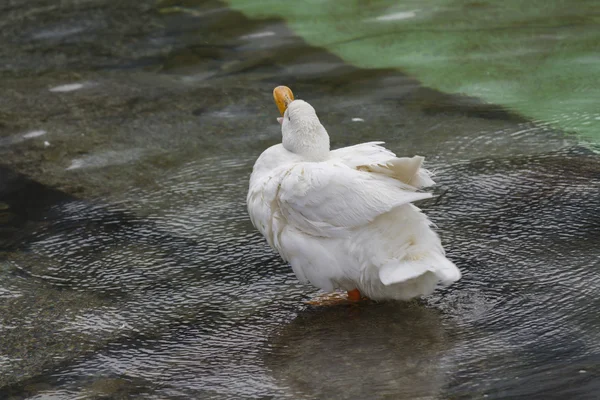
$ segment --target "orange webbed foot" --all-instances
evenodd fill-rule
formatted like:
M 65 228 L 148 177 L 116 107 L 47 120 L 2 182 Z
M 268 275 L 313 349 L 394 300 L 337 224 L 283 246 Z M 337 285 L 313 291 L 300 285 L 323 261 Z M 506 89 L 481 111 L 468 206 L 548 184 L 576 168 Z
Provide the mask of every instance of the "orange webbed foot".
M 358 289 L 353 289 L 355 290 L 348 291 L 346 297 L 343 293 L 337 292 L 329 293 L 320 295 L 313 299 L 306 302 L 307 304 L 317 306 L 329 306 L 345 304 L 354 304 L 364 300 L 370 300 L 367 298 L 362 296 Z
M 362 297 L 360 292 L 358 289 L 354 289 L 347 292 L 347 296 L 348 300 L 353 301 L 358 301 L 362 300 Z

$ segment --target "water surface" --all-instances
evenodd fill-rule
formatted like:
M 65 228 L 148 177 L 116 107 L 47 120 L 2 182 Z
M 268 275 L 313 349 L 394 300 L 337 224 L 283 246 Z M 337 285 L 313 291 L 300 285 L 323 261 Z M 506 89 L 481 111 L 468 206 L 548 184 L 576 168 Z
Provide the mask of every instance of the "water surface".
M 309 398 L 507 398 L 596 398 L 600 389 L 599 247 L 600 243 L 600 158 L 574 135 L 476 98 L 438 92 L 396 69 L 360 69 L 298 37 L 278 18 L 252 20 L 220 3 L 122 2 L 115 6 L 100 0 L 88 2 L 69 1 L 57 6 L 42 1 L 2 5 L 1 79 L 5 94 L 0 101 L 0 372 L 0 397 L 41 399 L 102 398 Z M 389 148 L 402 155 L 422 154 L 436 174 L 435 198 L 420 204 L 435 223 L 451 258 L 464 274 L 462 281 L 416 302 L 315 308 L 304 303 L 319 293 L 298 283 L 291 270 L 268 247 L 247 218 L 245 196 L 252 164 L 261 151 L 281 139 L 270 90 L 278 84 L 288 84 L 297 95 L 315 106 L 336 147 L 372 140 L 385 140 Z

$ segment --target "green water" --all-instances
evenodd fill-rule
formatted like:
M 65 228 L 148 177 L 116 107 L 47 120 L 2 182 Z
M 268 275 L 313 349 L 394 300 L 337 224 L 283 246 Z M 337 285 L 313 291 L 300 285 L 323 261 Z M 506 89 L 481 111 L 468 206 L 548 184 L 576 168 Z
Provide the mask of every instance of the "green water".
M 548 1 L 469 1 L 461 0 L 407 1 L 315 0 L 296 1 L 293 5 L 280 1 L 227 0 L 231 6 L 254 18 L 276 17 L 285 19 L 293 31 L 312 45 L 322 47 L 361 68 L 397 68 L 419 79 L 424 85 L 446 92 L 478 97 L 490 103 L 499 104 L 540 122 L 577 134 L 585 141 L 600 141 L 600 57 L 598 51 L 600 40 L 600 3 L 593 0 L 569 1 L 552 0 Z

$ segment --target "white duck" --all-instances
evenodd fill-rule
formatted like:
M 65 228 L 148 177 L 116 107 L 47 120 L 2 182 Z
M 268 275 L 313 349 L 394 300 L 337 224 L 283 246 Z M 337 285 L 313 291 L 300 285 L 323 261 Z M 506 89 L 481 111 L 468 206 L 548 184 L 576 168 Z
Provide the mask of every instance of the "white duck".
M 265 237 L 272 248 L 278 251 L 282 258 L 290 263 L 297 278 L 304 283 L 310 283 L 327 292 L 342 289 L 348 291 L 348 300 L 359 300 L 364 296 L 376 300 L 397 299 L 404 300 L 431 293 L 439 284 L 448 285 L 460 279 L 461 274 L 458 268 L 447 259 L 439 238 L 431 228 L 431 222 L 412 202 L 432 197 L 430 193 L 417 192 L 418 188 L 434 185 L 428 171 L 422 168 L 423 157 L 398 158 L 390 151 L 381 146 L 382 142 L 370 142 L 331 151 L 328 133 L 319 120 L 313 107 L 305 101 L 294 99 L 291 90 L 283 85 L 274 90 L 275 100 L 283 117 L 278 119 L 282 127 L 282 142 L 265 150 L 256 161 L 250 180 L 247 204 L 252 223 Z

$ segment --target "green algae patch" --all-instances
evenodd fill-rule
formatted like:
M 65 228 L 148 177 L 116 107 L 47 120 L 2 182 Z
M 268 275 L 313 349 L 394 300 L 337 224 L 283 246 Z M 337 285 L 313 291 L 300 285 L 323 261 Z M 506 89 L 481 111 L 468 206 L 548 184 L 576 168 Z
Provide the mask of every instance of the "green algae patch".
M 360 68 L 397 68 L 417 78 L 425 85 L 446 92 L 475 96 L 485 101 L 506 107 L 538 122 L 578 134 L 583 141 L 600 142 L 600 56 L 597 50 L 600 39 L 600 5 L 594 0 L 571 2 L 557 0 L 524 2 L 515 0 L 501 2 L 479 1 L 439 0 L 424 3 L 419 1 L 305 0 L 291 3 L 279 1 L 227 0 L 231 7 L 253 18 L 283 18 L 295 33 L 312 45 L 322 47 Z

